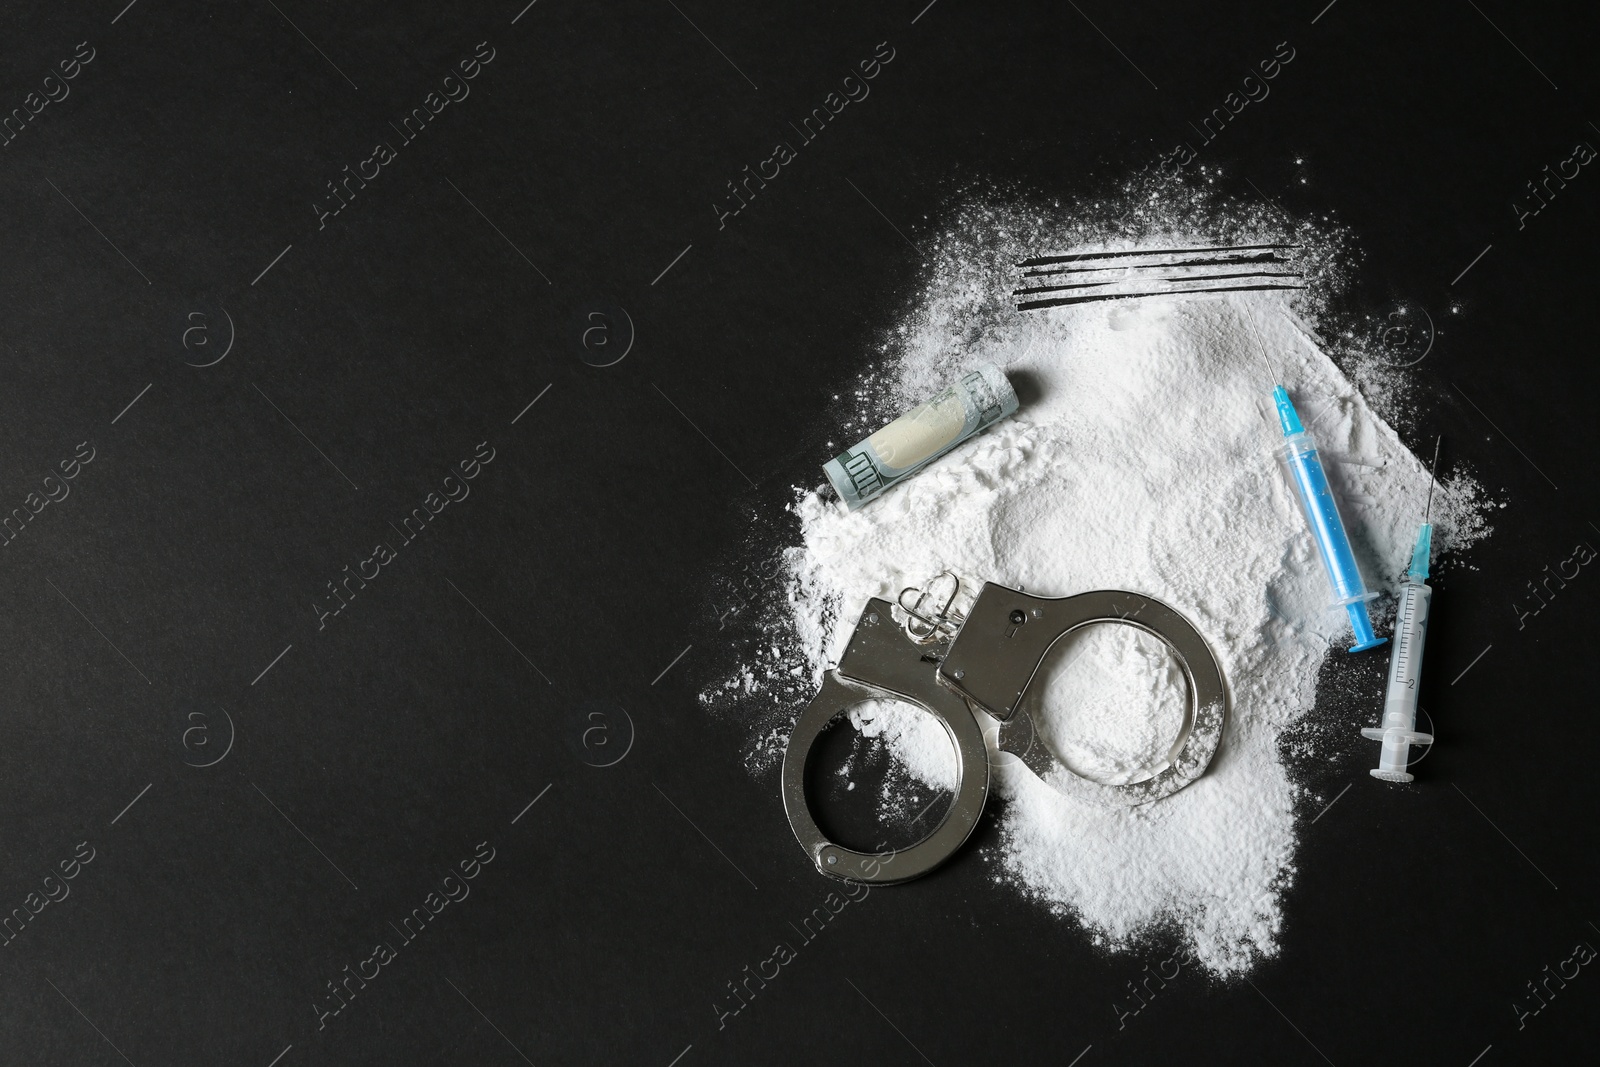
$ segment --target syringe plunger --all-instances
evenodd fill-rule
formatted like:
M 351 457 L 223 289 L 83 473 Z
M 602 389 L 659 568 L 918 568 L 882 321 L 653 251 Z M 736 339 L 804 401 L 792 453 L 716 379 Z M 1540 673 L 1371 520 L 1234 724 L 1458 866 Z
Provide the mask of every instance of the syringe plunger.
M 1409 762 L 1409 749 L 1412 744 L 1431 744 L 1432 736 L 1398 728 L 1384 730 L 1368 728 L 1362 730 L 1363 736 L 1382 741 L 1379 767 L 1368 771 L 1373 777 L 1392 782 L 1406 783 L 1415 779 L 1406 769 Z

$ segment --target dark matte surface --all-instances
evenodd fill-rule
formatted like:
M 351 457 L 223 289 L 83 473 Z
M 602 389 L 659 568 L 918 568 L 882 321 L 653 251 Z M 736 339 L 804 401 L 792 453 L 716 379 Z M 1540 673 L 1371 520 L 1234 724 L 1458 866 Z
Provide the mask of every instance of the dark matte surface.
M 1598 943 L 1592 627 L 1600 583 L 1586 568 L 1536 617 L 1524 585 L 1596 532 L 1592 263 L 1599 178 L 1586 170 L 1520 230 L 1512 202 L 1594 129 L 1594 24 L 1579 11 L 1507 3 L 1194 5 L 742 5 L 690 2 L 422 5 L 102 0 L 3 13 L 0 106 L 15 108 L 84 40 L 95 57 L 1 152 L 5 381 L 0 421 L 4 508 L 18 507 L 85 440 L 95 458 L 0 552 L 7 693 L 0 761 L 0 905 L 19 908 L 76 849 L 94 858 L 0 950 L 0 1060 L 46 1064 L 573 1063 L 1442 1063 L 1535 1063 L 1591 1055 L 1600 981 L 1587 966 L 1537 1015 L 1525 983 Z M 969 179 L 1085 195 L 1172 147 L 1282 40 L 1296 61 L 1203 154 L 1232 192 L 1342 219 L 1366 250 L 1357 302 L 1411 301 L 1445 325 L 1419 375 L 1429 401 L 1418 427 L 1507 499 L 1494 535 L 1439 584 L 1425 682 L 1440 741 L 1411 790 L 1385 790 L 1366 777 L 1375 746 L 1310 772 L 1333 808 L 1307 811 L 1278 957 L 1228 985 L 1186 970 L 1118 1029 L 1129 983 L 1169 954 L 1100 955 L 1079 929 L 991 883 L 993 866 L 970 851 L 933 877 L 853 902 L 737 1016 L 725 984 L 759 963 L 830 890 L 794 847 L 772 776 L 754 781 L 740 765 L 744 728 L 704 715 L 695 695 L 738 660 L 722 590 L 768 558 L 792 484 L 813 481 L 837 426 L 828 405 L 919 275 L 916 241 Z M 724 229 L 711 204 L 881 41 L 895 54 L 861 100 Z M 483 40 L 495 57 L 411 144 L 390 129 Z M 495 457 L 410 545 L 390 530 L 483 441 Z M 319 229 L 324 186 L 381 140 L 399 145 L 395 161 Z M 493 858 L 409 945 L 393 927 L 481 845 Z M 381 540 L 402 547 L 378 577 L 320 630 L 315 604 Z M 326 986 L 387 939 L 399 952 L 337 1017 Z

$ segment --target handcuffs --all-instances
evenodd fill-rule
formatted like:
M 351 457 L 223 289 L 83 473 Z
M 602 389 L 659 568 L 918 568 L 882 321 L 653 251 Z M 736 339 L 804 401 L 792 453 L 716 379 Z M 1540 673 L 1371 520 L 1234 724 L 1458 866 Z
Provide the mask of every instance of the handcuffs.
M 884 885 L 908 881 L 934 870 L 957 851 L 976 827 L 991 786 L 981 711 L 999 722 L 999 750 L 1018 757 L 1029 770 L 1063 794 L 1111 805 L 1138 805 L 1164 798 L 1194 781 L 1205 771 L 1221 740 L 1229 704 L 1226 681 L 1205 639 L 1183 615 L 1153 598 L 1132 592 L 1099 590 L 1061 598 L 1043 598 L 987 581 L 964 618 L 951 610 L 961 583 L 952 574 L 953 590 L 936 613 L 924 612 L 929 590 L 904 589 L 898 602 L 905 623 L 895 621 L 892 604 L 880 598 L 869 599 L 837 667 L 826 672 L 820 689 L 795 722 L 782 765 L 782 793 L 786 814 L 799 844 L 821 873 L 847 881 Z M 1052 645 L 1082 626 L 1106 622 L 1132 625 L 1165 643 L 1187 681 L 1188 697 L 1183 726 L 1165 757 L 1146 778 L 1122 785 L 1103 784 L 1078 775 L 1042 743 L 1023 698 Z M 816 739 L 849 707 L 870 699 L 905 700 L 931 714 L 944 728 L 956 753 L 956 793 L 940 824 L 921 841 L 890 853 L 863 853 L 828 840 L 811 814 L 805 790 L 807 758 Z M 909 593 L 921 594 L 911 607 L 904 602 Z

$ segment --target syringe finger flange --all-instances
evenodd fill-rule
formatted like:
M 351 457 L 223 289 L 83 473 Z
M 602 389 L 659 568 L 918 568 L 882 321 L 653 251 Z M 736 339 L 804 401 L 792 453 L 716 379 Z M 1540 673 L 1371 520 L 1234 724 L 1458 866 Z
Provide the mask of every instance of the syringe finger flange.
M 1434 737 L 1430 734 L 1412 731 L 1401 731 L 1408 744 L 1423 746 L 1433 744 Z M 1384 740 L 1390 730 L 1379 727 L 1377 728 L 1362 728 L 1360 732 L 1363 737 L 1372 740 Z

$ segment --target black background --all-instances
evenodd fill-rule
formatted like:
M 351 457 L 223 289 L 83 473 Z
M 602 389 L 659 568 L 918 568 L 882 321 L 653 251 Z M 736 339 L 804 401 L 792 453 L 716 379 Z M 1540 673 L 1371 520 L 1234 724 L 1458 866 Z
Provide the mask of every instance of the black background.
M 1591 264 L 1598 178 L 1586 170 L 1520 229 L 1512 204 L 1579 140 L 1597 144 L 1592 21 L 1563 6 L 1468 2 L 1247 5 L 714 4 L 709 1 L 427 5 L 100 1 L 6 9 L 0 33 L 0 107 L 15 108 L 84 40 L 96 57 L 0 154 L 5 383 L 0 432 L 7 511 L 85 440 L 96 458 L 0 555 L 6 695 L 0 762 L 0 911 L 17 907 L 84 840 L 96 858 L 0 952 L 0 1057 L 9 1063 L 680 1063 L 1383 1063 L 1546 1062 L 1591 1048 L 1600 979 L 1587 967 L 1536 1015 L 1526 983 L 1597 942 L 1591 617 L 1600 585 L 1587 568 L 1520 628 L 1513 602 L 1595 530 Z M 937 875 L 854 903 L 722 1029 L 712 1004 L 830 891 L 794 845 L 772 779 L 743 769 L 747 727 L 705 714 L 696 695 L 739 661 L 711 590 L 772 551 L 793 483 L 811 485 L 845 414 L 833 403 L 924 269 L 913 241 L 935 228 L 964 182 L 992 181 L 1039 195 L 1093 195 L 1166 151 L 1284 40 L 1297 58 L 1204 154 L 1229 194 L 1347 223 L 1364 251 L 1354 301 L 1378 312 L 1400 300 L 1429 310 L 1443 330 L 1416 375 L 1425 399 L 1414 428 L 1507 501 L 1492 536 L 1439 581 L 1425 684 L 1440 743 L 1404 790 L 1371 781 L 1372 745 L 1305 770 L 1312 787 L 1277 957 L 1227 983 L 1188 968 L 1119 1029 L 1127 985 L 1172 948 L 1106 956 L 1076 927 L 992 883 L 993 821 Z M 723 230 L 711 203 L 883 40 L 895 58 L 817 143 Z M 483 440 L 496 459 L 323 630 L 312 604 Z M 324 229 L 311 205 L 483 40 L 496 58 Z M 318 1027 L 326 989 L 484 840 L 496 858 L 347 1008 Z M 636 334 L 626 359 L 601 369 L 580 335 L 605 305 L 624 308 Z M 629 728 L 635 736 L 620 763 L 595 768 L 593 725 L 616 752 Z

